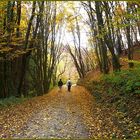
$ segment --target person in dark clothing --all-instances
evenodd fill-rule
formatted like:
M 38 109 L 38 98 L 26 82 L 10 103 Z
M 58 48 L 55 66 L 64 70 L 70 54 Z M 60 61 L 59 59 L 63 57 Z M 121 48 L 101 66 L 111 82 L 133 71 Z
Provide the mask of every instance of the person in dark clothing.
M 63 85 L 63 83 L 61 79 L 60 79 L 58 83 L 58 86 L 60 90 L 61 90 L 61 89 Z

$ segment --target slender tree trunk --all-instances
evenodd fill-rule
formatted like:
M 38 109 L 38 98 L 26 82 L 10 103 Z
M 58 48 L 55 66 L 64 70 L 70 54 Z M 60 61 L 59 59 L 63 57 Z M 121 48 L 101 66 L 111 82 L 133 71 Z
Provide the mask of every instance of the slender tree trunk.
M 20 35 L 20 28 L 21 14 L 21 1 L 17 1 L 17 23 L 16 36 L 19 37 Z
M 7 41 L 7 45 L 8 47 L 11 41 L 11 37 L 13 37 L 11 35 L 14 30 L 14 24 L 13 26 L 14 21 L 13 23 L 13 16 L 14 18 L 13 13 L 13 9 L 15 5 L 15 4 L 14 0 L 12 3 L 12 1 L 8 1 L 7 8 L 7 26 L 6 24 L 8 34 Z
M 20 97 L 21 95 L 21 91 L 23 84 L 26 71 L 27 66 L 26 68 L 27 60 L 29 53 L 27 55 L 27 53 L 23 55 L 22 60 L 21 70 L 22 70 L 21 72 L 21 76 L 18 88 L 18 93 Z M 29 39 L 32 23 L 33 19 L 35 15 L 34 12 L 35 14 L 36 5 L 36 1 L 33 2 L 32 10 L 32 14 L 28 24 L 28 26 L 25 38 L 25 42 L 24 49 L 26 50 L 28 46 Z
M 130 25 L 130 20 L 128 16 L 127 20 L 127 24 L 128 24 L 126 28 L 126 34 L 128 46 L 128 60 L 130 60 L 130 62 L 133 58 L 132 45 L 131 41 L 131 37 L 130 33 L 131 35 L 130 28 L 131 28 Z M 127 11 L 129 15 L 130 13 L 130 8 L 127 2 Z M 135 65 L 131 62 L 128 63 L 130 68 L 131 68 Z
M 109 23 L 113 21 L 110 21 L 112 18 L 110 14 L 108 2 L 104 2 L 105 10 L 106 19 L 107 21 L 108 35 L 106 35 L 104 36 L 104 40 L 112 56 L 112 61 L 113 71 L 118 71 L 119 70 L 120 72 L 120 66 L 119 59 L 115 53 L 114 48 L 115 44 L 116 43 L 112 41 L 114 41 L 113 36 L 111 33 L 111 29 L 112 29 L 112 33 L 114 33 L 114 31 L 112 23 Z
M 100 46 L 101 48 L 101 56 L 102 60 L 101 58 L 102 66 L 102 70 L 104 74 L 107 74 L 109 71 L 108 63 L 107 58 L 108 60 L 107 56 L 108 58 L 107 54 L 107 50 L 106 46 L 105 46 L 102 38 L 99 39 L 99 40 L 101 44 Z M 102 31 L 104 26 L 103 23 L 102 14 L 100 4 L 101 6 L 101 2 L 95 1 L 96 17 L 97 15 L 98 26 L 99 34 L 102 35 Z

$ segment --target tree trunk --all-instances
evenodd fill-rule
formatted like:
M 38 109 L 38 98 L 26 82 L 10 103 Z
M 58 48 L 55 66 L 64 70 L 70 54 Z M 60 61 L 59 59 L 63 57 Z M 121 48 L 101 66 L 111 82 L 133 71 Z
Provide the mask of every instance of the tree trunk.
M 101 51 L 101 58 L 102 68 L 101 72 L 102 70 L 104 74 L 107 74 L 109 71 L 108 63 L 107 58 L 108 57 L 107 54 L 107 50 L 106 46 L 105 46 L 102 38 L 99 38 L 100 43 L 101 43 L 100 47 Z M 95 5 L 96 13 L 98 24 L 99 35 L 102 35 L 102 31 L 104 27 L 103 22 L 102 13 L 100 5 L 101 5 L 101 2 L 95 1 Z
M 16 36 L 19 37 L 20 37 L 20 28 L 21 14 L 21 1 L 17 1 L 17 23 Z
M 131 61 L 133 58 L 132 45 L 131 41 L 131 37 L 130 33 L 131 35 L 130 28 L 131 28 L 130 25 L 130 20 L 128 16 L 127 20 L 127 24 L 128 24 L 126 28 L 126 34 L 128 46 L 128 60 Z M 128 2 L 127 4 L 127 11 L 129 15 L 130 13 L 130 8 Z M 134 63 L 130 62 L 129 63 L 128 63 L 130 68 L 132 68 L 134 65 Z
M 18 93 L 21 97 L 21 91 L 24 80 L 25 75 L 26 71 L 26 67 L 28 56 L 26 53 L 24 56 L 23 54 L 22 60 L 21 71 L 22 69 L 21 74 L 21 76 L 18 88 Z M 32 14 L 30 19 L 29 22 L 26 34 L 25 41 L 24 49 L 26 50 L 28 46 L 29 39 L 32 23 L 33 19 L 35 15 L 36 3 L 36 1 L 33 2 L 32 10 Z

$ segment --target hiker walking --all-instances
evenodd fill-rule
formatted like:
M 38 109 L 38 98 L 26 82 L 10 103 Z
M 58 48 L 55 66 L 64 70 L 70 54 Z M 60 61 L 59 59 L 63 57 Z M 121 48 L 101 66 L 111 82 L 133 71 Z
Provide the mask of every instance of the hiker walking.
M 70 77 L 69 80 L 67 82 L 68 91 L 70 92 L 72 84 L 71 79 L 70 81 Z
M 63 85 L 63 83 L 61 79 L 60 79 L 58 83 L 58 86 L 60 90 L 61 90 L 61 89 Z

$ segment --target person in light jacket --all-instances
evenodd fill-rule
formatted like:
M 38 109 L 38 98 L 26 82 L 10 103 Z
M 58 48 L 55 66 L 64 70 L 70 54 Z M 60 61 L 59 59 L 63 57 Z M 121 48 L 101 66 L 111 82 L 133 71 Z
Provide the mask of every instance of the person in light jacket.
M 69 81 L 68 79 L 66 86 L 67 85 L 69 93 L 71 90 L 72 83 L 69 77 Z

